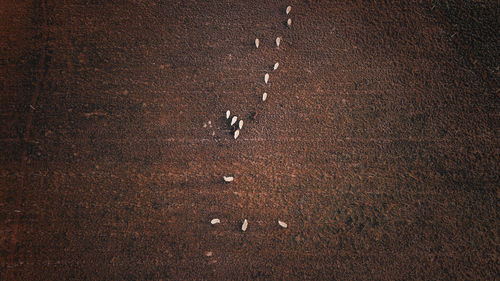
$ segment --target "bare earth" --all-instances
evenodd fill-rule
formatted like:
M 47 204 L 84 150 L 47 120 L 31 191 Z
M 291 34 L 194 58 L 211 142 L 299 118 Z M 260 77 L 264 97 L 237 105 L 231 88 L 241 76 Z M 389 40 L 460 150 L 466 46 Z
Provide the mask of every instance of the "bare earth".
M 240 0 L 180 1 L 0 0 L 0 280 L 225 280 L 229 279 L 328 280 L 493 280 L 499 277 L 500 142 L 499 137 L 499 6 L 497 1 L 410 1 L 394 4 L 321 1 L 250 1 Z M 224 115 L 228 109 L 246 122 L 238 139 L 234 140 Z M 285 7 L 291 5 L 292 27 L 286 27 Z M 233 183 L 223 183 L 223 174 L 236 177 Z M 248 219 L 248 230 L 241 232 L 242 220 Z M 289 225 L 285 230 L 278 225 L 278 218 Z M 274 43 L 277 36 L 283 37 L 279 49 Z M 264 84 L 264 73 L 270 73 L 269 85 Z M 265 103 L 260 100 L 264 90 L 269 94 Z M 221 224 L 210 225 L 212 218 L 220 218 Z M 254 38 L 260 38 L 260 47 L 255 49 Z M 275 61 L 281 65 L 272 72 Z

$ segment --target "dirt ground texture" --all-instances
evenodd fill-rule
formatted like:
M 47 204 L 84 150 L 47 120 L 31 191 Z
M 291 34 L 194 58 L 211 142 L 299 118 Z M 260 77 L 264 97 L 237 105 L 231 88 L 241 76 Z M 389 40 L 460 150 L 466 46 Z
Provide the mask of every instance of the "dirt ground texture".
M 497 1 L 400 1 L 394 3 L 337 1 L 194 1 L 0 0 L 0 280 L 233 280 L 264 279 L 293 280 L 495 280 L 499 274 L 499 62 L 499 5 Z M 228 109 L 246 122 L 237 141 L 233 138 L 224 115 Z M 235 181 L 229 184 L 222 182 L 222 175 L 234 175 Z M 244 218 L 250 223 L 246 232 L 240 230 Z M 278 49 L 273 42 L 278 35 L 283 39 Z M 219 217 L 221 224 L 211 226 L 210 219 Z M 280 228 L 277 219 L 287 222 L 288 228 Z M 264 73 L 270 73 L 269 85 L 264 83 Z M 268 100 L 261 102 L 262 92 L 268 92 Z M 255 49 L 254 38 L 260 38 L 260 47 Z M 284 12 L 288 5 L 293 6 L 289 16 Z M 290 29 L 285 25 L 288 17 L 293 21 Z M 275 61 L 281 65 L 272 72 Z

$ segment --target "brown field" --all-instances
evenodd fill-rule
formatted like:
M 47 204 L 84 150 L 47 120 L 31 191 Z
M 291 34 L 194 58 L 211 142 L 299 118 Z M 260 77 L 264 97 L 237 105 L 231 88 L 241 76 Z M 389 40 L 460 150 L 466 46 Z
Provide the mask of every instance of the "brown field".
M 392 3 L 339 1 L 191 1 L 0 0 L 0 280 L 226 280 L 231 279 L 334 280 L 494 280 L 500 275 L 499 170 L 500 155 L 499 124 L 500 6 L 497 1 L 405 1 Z M 246 121 L 238 139 L 234 140 L 224 115 L 227 109 Z M 286 26 L 285 6 L 291 5 L 292 28 Z M 234 182 L 224 184 L 222 175 L 234 175 Z M 247 232 L 240 231 L 244 218 L 249 220 Z M 279 228 L 277 219 L 287 222 L 288 229 Z M 273 42 L 278 35 L 283 39 L 278 49 Z M 212 226 L 210 219 L 219 218 L 222 223 Z M 264 73 L 270 73 L 269 85 L 264 83 Z M 266 102 L 261 101 L 262 92 L 269 93 Z M 254 38 L 260 38 L 260 47 L 255 49 Z M 281 65 L 272 72 L 275 61 Z

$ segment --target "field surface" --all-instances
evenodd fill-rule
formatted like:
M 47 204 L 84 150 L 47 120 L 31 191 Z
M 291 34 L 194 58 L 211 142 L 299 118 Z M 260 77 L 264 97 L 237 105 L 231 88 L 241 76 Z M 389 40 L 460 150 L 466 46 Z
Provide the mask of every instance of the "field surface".
M 493 280 L 499 277 L 500 140 L 499 132 L 499 4 L 495 1 L 406 1 L 389 4 L 345 1 L 254 1 L 236 0 L 180 1 L 2 0 L 0 8 L 0 280 L 334 280 Z M 245 122 L 236 141 L 224 113 L 229 110 Z M 222 181 L 224 175 L 235 176 L 232 183 Z M 241 231 L 243 219 L 248 219 L 248 230 Z M 212 218 L 220 218 L 221 224 L 210 225 Z M 276 221 L 285 221 L 289 228 L 281 228 Z M 261 99 L 263 91 L 269 93 L 266 102 Z M 282 38 L 279 48 L 275 44 L 276 36 Z M 289 16 L 284 11 L 291 4 Z M 256 49 L 254 39 L 261 39 Z

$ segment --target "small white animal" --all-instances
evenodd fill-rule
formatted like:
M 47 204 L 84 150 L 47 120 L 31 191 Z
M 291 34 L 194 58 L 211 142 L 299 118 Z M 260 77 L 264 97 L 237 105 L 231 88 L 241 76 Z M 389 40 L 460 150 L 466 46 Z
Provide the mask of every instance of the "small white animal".
M 288 6 L 286 9 L 286 14 L 289 14 L 291 10 L 291 6 Z
M 287 228 L 287 224 L 285 222 L 278 220 L 278 224 L 283 228 Z
M 211 224 L 214 225 L 220 223 L 220 220 L 217 218 L 215 218 L 211 220 Z
M 287 21 L 287 25 L 290 27 L 292 23 L 292 20 L 289 18 Z
M 242 231 L 246 231 L 247 227 L 248 227 L 248 223 L 247 219 L 245 219 L 242 225 Z
M 243 123 L 243 120 L 240 120 L 238 125 L 240 130 L 242 129 L 243 125 L 244 121 Z
M 265 91 L 262 96 L 262 101 L 265 101 L 267 98 L 267 94 Z
M 232 182 L 234 179 L 234 177 L 230 176 L 223 176 L 224 181 L 227 182 Z
M 255 39 L 255 44 L 256 48 L 260 48 L 259 47 L 260 42 L 258 38 Z
M 230 110 L 227 110 L 226 113 L 226 119 L 229 119 L 230 115 Z
M 265 83 L 267 84 L 269 79 L 269 75 L 270 74 L 266 73 L 264 79 Z
M 276 38 L 276 44 L 278 48 L 280 45 L 281 38 L 279 37 Z
M 237 119 L 237 116 L 233 116 L 233 117 L 230 124 L 232 126 L 236 123 Z
M 279 67 L 279 63 L 277 61 L 274 65 L 273 70 L 275 70 Z
M 240 131 L 238 130 L 237 129 L 234 133 L 234 139 L 237 139 L 239 135 Z

